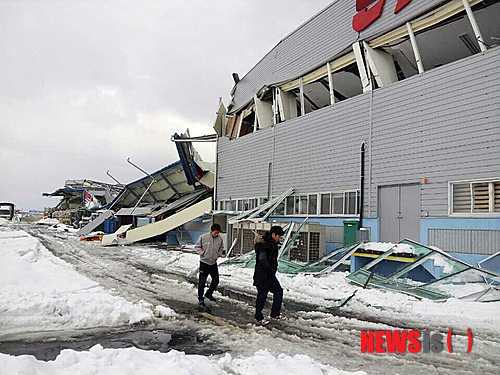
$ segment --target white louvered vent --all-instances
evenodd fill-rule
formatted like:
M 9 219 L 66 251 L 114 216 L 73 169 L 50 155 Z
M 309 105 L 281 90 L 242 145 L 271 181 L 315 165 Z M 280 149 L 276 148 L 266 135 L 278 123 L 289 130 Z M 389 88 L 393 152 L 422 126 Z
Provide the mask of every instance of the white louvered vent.
M 477 183 L 472 184 L 473 194 L 473 212 L 489 212 L 489 183 Z
M 453 213 L 471 213 L 471 196 L 470 183 L 464 184 L 453 184 Z

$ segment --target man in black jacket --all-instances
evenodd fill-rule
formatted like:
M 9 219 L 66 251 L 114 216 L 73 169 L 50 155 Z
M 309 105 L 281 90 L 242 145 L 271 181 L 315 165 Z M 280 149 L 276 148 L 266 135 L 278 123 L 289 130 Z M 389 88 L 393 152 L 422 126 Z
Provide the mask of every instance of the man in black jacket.
M 269 291 L 273 294 L 273 300 L 271 312 L 271 319 L 280 319 L 281 308 L 283 297 L 283 290 L 276 276 L 278 265 L 279 242 L 284 233 L 280 226 L 272 226 L 270 231 L 265 233 L 261 239 L 257 241 L 255 245 L 256 261 L 254 275 L 254 284 L 257 288 L 257 293 L 255 319 L 260 323 L 266 323 L 262 311 L 265 305 Z

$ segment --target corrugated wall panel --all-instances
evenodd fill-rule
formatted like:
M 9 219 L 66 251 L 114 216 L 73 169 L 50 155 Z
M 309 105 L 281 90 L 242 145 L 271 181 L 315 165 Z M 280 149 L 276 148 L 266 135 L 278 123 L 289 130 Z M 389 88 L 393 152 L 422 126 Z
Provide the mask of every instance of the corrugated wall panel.
M 422 177 L 427 177 L 430 183 L 422 186 L 422 210 L 430 216 L 444 216 L 448 215 L 447 186 L 448 181 L 488 177 L 497 177 L 500 172 L 500 127 L 498 123 L 500 116 L 500 48 L 495 48 L 485 55 L 479 54 L 432 70 L 420 76 L 415 76 L 389 87 L 373 91 L 373 142 L 372 181 L 374 185 L 417 182 Z M 371 202 L 372 208 L 377 206 L 377 189 L 372 189 Z M 425 193 L 428 188 L 434 189 L 432 194 Z M 441 186 L 437 190 L 435 184 Z
M 468 253 L 486 255 L 493 254 L 500 250 L 500 231 L 494 230 L 469 230 L 433 229 L 429 229 L 429 244 L 440 248 L 449 252 Z
M 421 188 L 421 205 L 423 213 L 429 216 L 448 216 L 448 181 L 500 177 L 500 47 L 432 70 L 370 93 L 364 94 L 283 123 L 275 127 L 232 141 L 222 140 L 219 150 L 220 173 L 223 178 L 219 183 L 219 198 L 265 195 L 267 191 L 267 163 L 273 160 L 273 128 L 276 134 L 272 188 L 275 195 L 293 186 L 301 193 L 357 189 L 359 182 L 359 148 L 362 140 L 369 141 L 370 96 L 373 95 L 372 164 L 371 211 L 368 216 L 377 216 L 377 186 L 406 183 L 418 183 L 421 177 L 428 177 L 428 183 Z M 369 153 L 366 161 L 368 181 Z M 368 198 L 369 188 L 365 190 Z
M 268 128 L 232 141 L 222 137 L 219 142 L 218 151 L 218 166 L 219 170 L 218 174 L 217 195 L 218 199 L 241 198 L 267 195 L 268 165 L 272 158 L 273 128 Z
M 304 116 L 277 126 L 276 150 L 274 168 L 273 190 L 275 194 L 285 190 L 290 186 L 294 187 L 300 192 L 315 192 L 340 190 L 357 188 L 359 181 L 359 151 L 362 140 L 368 139 L 368 120 L 367 111 L 369 104 L 369 96 L 363 95 L 341 103 L 334 107 L 314 112 Z

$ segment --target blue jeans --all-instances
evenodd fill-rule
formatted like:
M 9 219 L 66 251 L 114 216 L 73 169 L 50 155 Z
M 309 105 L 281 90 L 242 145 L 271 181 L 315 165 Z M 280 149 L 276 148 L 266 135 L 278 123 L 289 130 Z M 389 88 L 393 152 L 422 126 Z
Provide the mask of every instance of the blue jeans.
M 271 317 L 276 317 L 280 315 L 282 305 L 283 297 L 283 290 L 279 282 L 275 276 L 269 286 L 263 287 L 257 287 L 257 293 L 256 306 L 255 319 L 259 321 L 264 318 L 262 312 L 266 303 L 267 297 L 270 291 L 273 295 L 273 301 L 271 311 Z

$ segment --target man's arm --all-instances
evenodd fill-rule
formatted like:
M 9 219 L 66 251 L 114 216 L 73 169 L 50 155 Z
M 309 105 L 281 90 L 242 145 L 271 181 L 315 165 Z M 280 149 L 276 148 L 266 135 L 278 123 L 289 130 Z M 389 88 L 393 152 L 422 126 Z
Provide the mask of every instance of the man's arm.
M 204 251 L 202 241 L 202 237 L 201 235 L 195 245 L 195 248 L 198 254 L 201 255 L 202 255 Z

